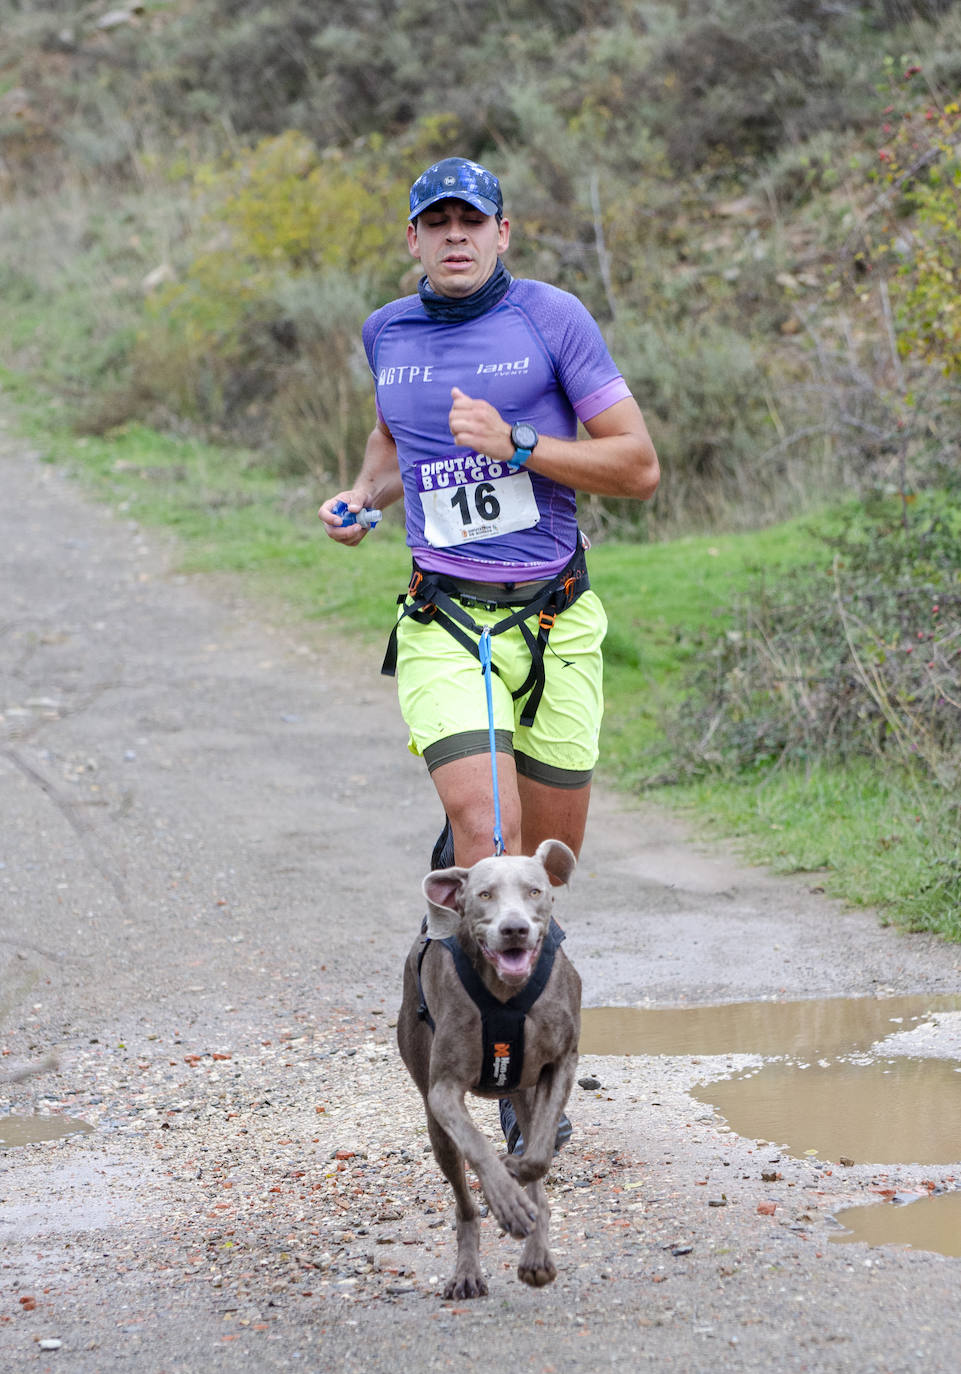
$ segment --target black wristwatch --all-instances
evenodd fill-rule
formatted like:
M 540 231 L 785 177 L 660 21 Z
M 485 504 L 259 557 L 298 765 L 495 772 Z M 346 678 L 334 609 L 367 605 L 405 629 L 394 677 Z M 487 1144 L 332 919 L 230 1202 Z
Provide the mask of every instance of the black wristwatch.
M 508 461 L 508 467 L 515 471 L 526 463 L 538 441 L 539 436 L 537 431 L 531 423 L 522 421 L 511 425 L 511 438 L 515 451 L 513 456 Z

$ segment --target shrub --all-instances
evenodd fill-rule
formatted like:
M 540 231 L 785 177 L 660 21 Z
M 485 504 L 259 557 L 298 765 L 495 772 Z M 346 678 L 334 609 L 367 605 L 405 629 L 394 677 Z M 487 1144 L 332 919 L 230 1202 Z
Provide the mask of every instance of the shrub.
M 875 757 L 918 768 L 940 787 L 957 788 L 961 767 L 961 511 L 948 493 L 928 490 L 906 506 L 891 496 L 845 510 L 835 528 L 823 530 L 828 556 L 789 586 L 758 584 L 752 597 L 738 608 L 738 626 L 713 643 L 706 643 L 678 716 L 682 752 L 689 770 L 720 767 L 737 771 L 788 759 Z
M 761 462 L 772 437 L 770 417 L 765 403 L 763 370 L 750 340 L 742 334 L 710 320 L 687 320 L 669 330 L 623 315 L 609 330 L 612 350 L 646 416 L 664 463 L 661 483 L 653 510 L 658 529 L 662 534 L 682 528 L 734 528 L 756 521 L 766 493 L 772 495 L 773 472 Z
M 345 472 L 348 452 L 355 467 L 360 431 L 372 423 L 369 374 L 359 346 L 361 323 L 377 300 L 394 293 L 403 269 L 410 264 L 400 229 L 409 181 L 448 136 L 448 121 L 434 119 L 420 126 L 405 148 L 387 155 L 377 139 L 350 155 L 321 154 L 305 136 L 289 131 L 237 156 L 224 167 L 201 167 L 194 184 L 207 209 L 191 238 L 193 251 L 180 278 L 152 296 L 134 358 L 134 390 L 217 431 L 280 444 L 289 462 L 315 472 Z
M 856 110 L 863 114 L 871 88 L 864 71 L 848 70 L 846 83 L 839 82 L 830 54 L 839 47 L 854 52 L 863 30 L 863 6 L 831 5 L 795 0 L 772 7 L 764 0 L 718 0 L 702 19 L 665 44 L 658 63 L 667 97 L 659 104 L 657 130 L 665 135 L 672 160 L 686 170 L 702 166 L 718 156 L 736 160 L 760 158 L 825 128 L 849 125 Z
M 903 259 L 893 281 L 899 315 L 901 349 L 917 355 L 922 361 L 936 363 L 946 376 L 961 374 L 961 301 L 958 289 L 961 273 L 961 108 L 954 100 L 940 109 L 930 107 L 905 114 L 891 148 L 881 150 L 888 185 L 906 182 L 906 203 L 913 216 L 912 225 L 899 224 L 899 248 Z

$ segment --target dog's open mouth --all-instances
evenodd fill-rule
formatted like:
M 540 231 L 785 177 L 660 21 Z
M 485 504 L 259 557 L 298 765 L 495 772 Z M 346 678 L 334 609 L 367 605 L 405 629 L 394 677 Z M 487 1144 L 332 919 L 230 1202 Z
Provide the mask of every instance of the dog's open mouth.
M 540 950 L 540 941 L 534 948 L 520 947 L 513 947 L 500 950 L 492 950 L 485 946 L 482 947 L 484 955 L 494 966 L 499 976 L 505 981 L 513 982 L 527 979 L 533 970 Z

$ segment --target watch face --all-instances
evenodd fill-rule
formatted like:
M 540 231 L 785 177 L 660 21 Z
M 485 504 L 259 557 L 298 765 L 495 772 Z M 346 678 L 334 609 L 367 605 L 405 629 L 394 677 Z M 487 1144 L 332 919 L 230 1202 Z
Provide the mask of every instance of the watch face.
M 539 437 L 535 428 L 529 423 L 521 422 L 512 426 L 512 441 L 517 449 L 533 450 Z

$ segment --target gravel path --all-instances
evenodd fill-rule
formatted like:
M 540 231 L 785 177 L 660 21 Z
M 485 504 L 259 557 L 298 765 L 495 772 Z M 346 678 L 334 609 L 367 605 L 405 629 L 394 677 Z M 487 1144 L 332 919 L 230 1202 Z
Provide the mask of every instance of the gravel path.
M 343 644 L 249 603 L 238 582 L 180 577 L 171 544 L 84 502 L 66 478 L 8 435 L 0 440 L 5 499 L 0 514 L 0 1136 L 23 1116 L 31 1133 L 77 1123 L 77 1134 L 0 1150 L 0 1367 L 100 1372 L 489 1370 L 956 1371 L 961 1344 L 960 1261 L 933 1253 L 835 1243 L 837 1209 L 901 1192 L 955 1190 L 961 1166 L 879 1166 L 794 1158 L 731 1131 L 690 1089 L 761 1061 L 746 1053 L 585 1056 L 571 1108 L 575 1138 L 557 1161 L 550 1186 L 559 1280 L 549 1290 L 530 1292 L 513 1277 L 520 1247 L 486 1221 L 482 1243 L 491 1297 L 458 1307 L 437 1296 L 454 1260 L 449 1199 L 427 1149 L 419 1099 L 402 1071 L 392 1038 L 403 956 L 419 920 L 421 873 L 441 816 L 420 765 L 407 754 L 392 691 L 371 655 L 345 673 Z M 829 901 L 806 881 L 777 879 L 691 840 L 677 821 L 599 791 L 581 867 L 558 911 L 591 1008 L 958 991 L 961 951 L 925 937 L 903 937 Z M 908 1052 L 959 1054 L 956 1017 L 905 1042 Z M 494 1108 L 480 1103 L 476 1115 L 495 1132 Z

